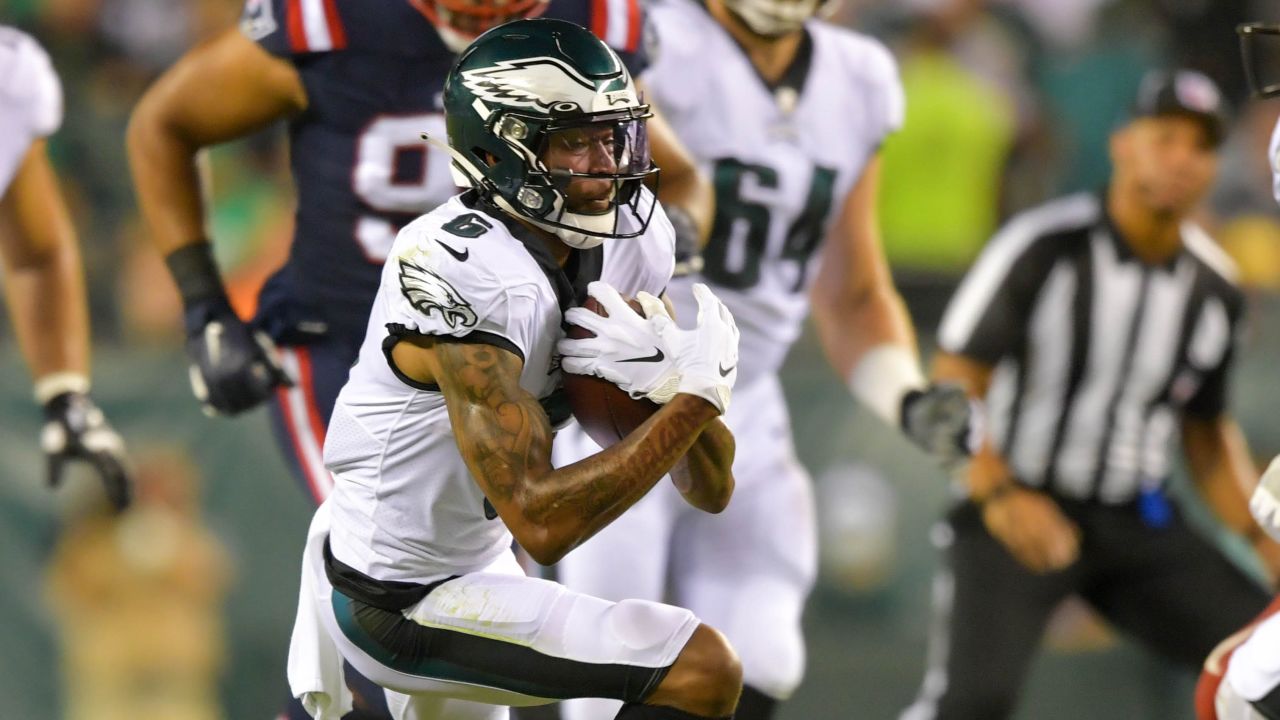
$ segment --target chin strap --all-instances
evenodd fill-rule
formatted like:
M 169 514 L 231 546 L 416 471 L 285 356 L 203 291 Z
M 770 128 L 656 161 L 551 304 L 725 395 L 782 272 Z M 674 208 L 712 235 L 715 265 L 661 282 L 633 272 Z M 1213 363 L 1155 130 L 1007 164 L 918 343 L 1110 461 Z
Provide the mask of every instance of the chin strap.
M 590 249 L 603 243 L 606 238 L 577 231 L 570 227 L 559 226 L 543 222 L 519 212 L 501 195 L 494 195 L 492 200 L 499 208 L 512 215 L 526 220 L 541 229 L 553 234 L 570 247 L 577 249 Z M 572 213 L 564 213 L 561 219 L 583 217 Z

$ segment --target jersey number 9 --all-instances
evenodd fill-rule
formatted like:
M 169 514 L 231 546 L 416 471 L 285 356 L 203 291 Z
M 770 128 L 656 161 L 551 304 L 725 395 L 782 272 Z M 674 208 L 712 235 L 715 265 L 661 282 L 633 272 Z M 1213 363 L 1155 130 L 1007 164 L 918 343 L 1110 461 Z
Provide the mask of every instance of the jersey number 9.
M 372 212 L 361 216 L 356 223 L 355 236 L 368 260 L 380 264 L 385 262 L 401 225 L 445 202 L 456 190 L 449 169 L 449 159 L 444 152 L 433 152 L 422 138 L 423 132 L 433 137 L 443 137 L 445 132 L 444 115 L 437 113 L 406 115 L 383 115 L 371 122 L 357 140 L 352 184 L 355 194 Z

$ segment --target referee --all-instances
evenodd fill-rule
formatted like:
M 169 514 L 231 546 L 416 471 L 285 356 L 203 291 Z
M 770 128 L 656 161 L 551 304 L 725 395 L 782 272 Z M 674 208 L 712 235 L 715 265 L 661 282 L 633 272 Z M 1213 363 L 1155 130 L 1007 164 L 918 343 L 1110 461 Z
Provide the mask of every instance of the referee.
M 963 383 L 989 407 L 988 438 L 969 469 L 968 497 L 946 517 L 945 568 L 935 582 L 936 621 L 923 688 L 901 720 L 1008 718 L 1051 611 L 1065 598 L 1078 593 L 1114 625 L 1159 654 L 1195 669 L 1220 639 L 1245 624 L 1266 606 L 1270 596 L 1188 526 L 1163 492 L 1170 469 L 1169 441 L 1178 432 L 1195 484 L 1206 502 L 1227 526 L 1249 538 L 1271 570 L 1280 569 L 1280 550 L 1252 523 L 1246 493 L 1257 477 L 1242 436 L 1227 412 L 1227 383 L 1244 305 L 1229 259 L 1187 217 L 1212 184 L 1223 130 L 1219 93 L 1211 81 L 1196 72 L 1153 73 L 1144 80 L 1130 121 L 1111 136 L 1112 181 L 1102 194 L 1065 197 L 1015 218 L 992 239 L 953 297 L 940 329 L 941 351 L 934 368 L 937 379 Z

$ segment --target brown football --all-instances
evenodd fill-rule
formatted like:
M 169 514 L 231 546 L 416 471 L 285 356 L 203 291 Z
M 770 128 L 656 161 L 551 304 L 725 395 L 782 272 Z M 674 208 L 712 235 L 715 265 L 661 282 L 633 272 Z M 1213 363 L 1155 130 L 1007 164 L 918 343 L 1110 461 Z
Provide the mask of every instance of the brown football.
M 605 379 L 593 376 L 571 374 L 566 372 L 562 377 L 563 386 L 574 416 L 589 436 L 604 449 L 616 443 L 644 422 L 659 409 L 659 405 L 647 399 L 633 399 L 622 389 Z M 578 339 L 594 337 L 590 331 L 575 325 L 570 325 L 566 333 L 569 338 Z M 589 297 L 582 307 L 607 318 L 607 312 L 595 299 Z M 627 302 L 639 314 L 644 314 L 637 300 L 632 299 Z

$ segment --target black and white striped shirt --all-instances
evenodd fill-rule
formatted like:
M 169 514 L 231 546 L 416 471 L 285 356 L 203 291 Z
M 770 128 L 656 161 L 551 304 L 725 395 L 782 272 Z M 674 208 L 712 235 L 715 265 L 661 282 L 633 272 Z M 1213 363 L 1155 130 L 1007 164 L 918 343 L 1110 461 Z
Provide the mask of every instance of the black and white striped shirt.
M 1182 228 L 1183 250 L 1164 265 L 1149 265 L 1136 258 L 1109 221 L 1101 198 L 1093 195 L 1076 195 L 1047 204 L 1014 218 L 988 244 L 951 301 L 938 334 L 942 350 L 995 367 L 987 399 L 989 430 L 996 446 L 1020 481 L 1069 497 L 1115 503 L 1131 500 L 1145 485 L 1161 482 L 1170 473 L 1169 446 L 1183 413 L 1211 420 L 1225 411 L 1227 378 L 1244 306 L 1231 261 L 1201 229 L 1187 222 Z

